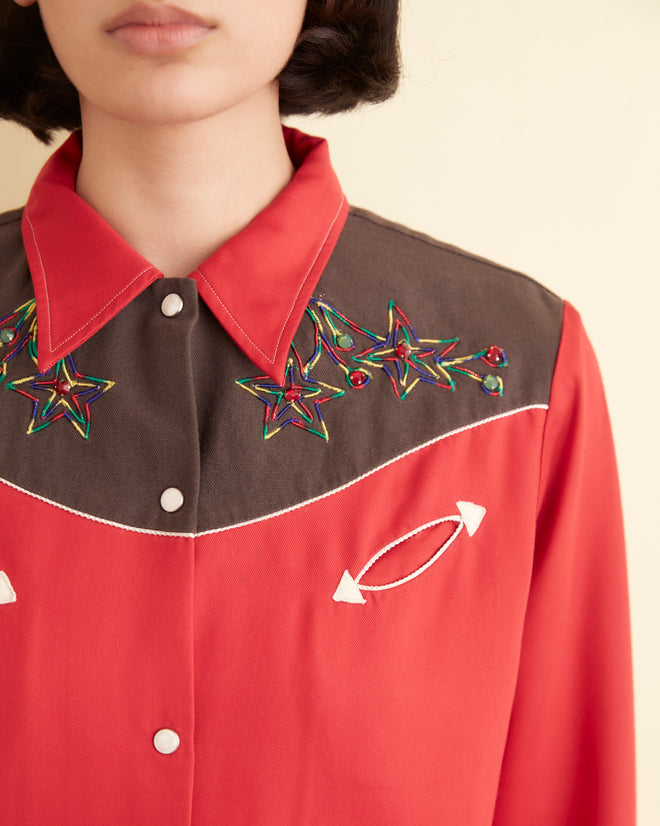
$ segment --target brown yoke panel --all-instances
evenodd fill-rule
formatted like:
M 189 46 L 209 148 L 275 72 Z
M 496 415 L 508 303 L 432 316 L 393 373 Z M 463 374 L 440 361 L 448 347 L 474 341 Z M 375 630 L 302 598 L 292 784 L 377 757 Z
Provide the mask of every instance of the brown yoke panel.
M 246 521 L 300 503 L 337 487 L 415 447 L 448 432 L 524 406 L 547 403 L 561 331 L 562 301 L 532 279 L 354 208 L 294 340 L 289 380 L 280 388 L 245 358 L 199 298 L 193 280 L 160 278 L 74 353 L 58 374 L 39 377 L 27 345 L 6 360 L 6 373 L 0 391 L 3 438 L 0 448 L 0 477 L 53 501 L 100 518 L 148 530 L 198 532 Z M 0 318 L 6 318 L 33 296 L 20 235 L 20 210 L 0 217 L 0 250 L 4 273 L 0 286 Z M 159 506 L 160 491 L 172 485 L 184 491 L 185 506 L 176 513 L 164 513 Z M 162 299 L 174 290 L 184 299 L 183 311 L 171 319 L 159 312 Z M 75 369 L 74 387 L 57 395 L 44 382 L 62 382 Z M 44 405 L 57 403 L 62 416 L 44 426 Z M 15 323 L 15 317 L 0 323 L 0 332 Z M 7 358 L 20 336 L 2 352 Z

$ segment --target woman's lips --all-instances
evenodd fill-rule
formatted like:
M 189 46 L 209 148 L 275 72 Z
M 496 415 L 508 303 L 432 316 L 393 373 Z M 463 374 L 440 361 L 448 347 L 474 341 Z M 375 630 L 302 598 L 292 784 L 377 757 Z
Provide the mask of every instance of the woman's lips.
M 214 29 L 210 27 L 186 23 L 176 23 L 164 25 L 130 24 L 119 27 L 110 32 L 111 36 L 133 51 L 142 54 L 171 54 L 190 47 L 206 37 Z
M 174 6 L 150 6 L 144 3 L 137 3 L 111 20 L 105 28 L 110 35 L 133 51 L 142 54 L 169 54 L 188 48 L 203 39 L 215 28 L 215 24 L 188 11 Z

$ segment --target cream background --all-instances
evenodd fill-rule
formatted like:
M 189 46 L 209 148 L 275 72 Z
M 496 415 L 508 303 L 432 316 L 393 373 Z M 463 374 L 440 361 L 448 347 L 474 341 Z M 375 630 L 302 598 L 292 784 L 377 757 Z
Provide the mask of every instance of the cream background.
M 332 119 L 291 119 L 295 125 L 330 138 L 334 164 L 351 201 L 533 276 L 578 306 L 597 351 L 609 399 L 619 457 L 629 549 L 638 730 L 639 825 L 660 824 L 660 655 L 658 650 L 660 551 L 657 528 L 660 456 L 660 379 L 658 366 L 660 299 L 660 0 L 439 0 L 403 0 L 404 85 L 398 97 L 387 105 Z M 18 126 L 0 124 L 0 211 L 23 204 L 37 170 L 49 152 Z

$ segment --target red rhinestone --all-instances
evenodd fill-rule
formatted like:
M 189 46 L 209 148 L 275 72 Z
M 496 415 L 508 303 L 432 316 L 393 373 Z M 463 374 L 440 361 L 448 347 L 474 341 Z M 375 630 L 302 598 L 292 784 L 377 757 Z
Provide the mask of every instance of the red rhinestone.
M 491 346 L 486 353 L 485 360 L 490 364 L 496 366 L 503 363 L 504 359 L 504 354 L 503 350 L 499 347 L 495 346 Z
M 407 359 L 411 355 L 412 349 L 408 343 L 402 340 L 396 347 L 396 355 L 402 359 Z
M 285 399 L 288 401 L 298 401 L 301 397 L 302 394 L 300 389 L 296 387 L 289 387 L 285 392 Z
M 55 380 L 55 389 L 58 394 L 62 395 L 66 395 L 71 389 L 71 384 L 67 381 L 59 380 Z
M 367 382 L 368 376 L 365 372 L 358 370 L 354 371 L 351 371 L 348 376 L 350 383 L 353 387 L 360 387 L 364 386 Z

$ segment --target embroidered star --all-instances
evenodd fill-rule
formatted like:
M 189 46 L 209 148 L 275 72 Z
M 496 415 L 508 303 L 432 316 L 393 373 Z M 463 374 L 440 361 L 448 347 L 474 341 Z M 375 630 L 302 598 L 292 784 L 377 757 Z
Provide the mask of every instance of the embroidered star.
M 320 410 L 320 405 L 330 400 L 344 395 L 345 391 L 341 389 L 310 378 L 304 372 L 297 351 L 293 347 L 294 357 L 288 360 L 284 384 L 280 385 L 267 376 L 237 380 L 237 384 L 260 399 L 266 405 L 263 434 L 264 439 L 269 439 L 287 425 L 291 424 L 315 434 L 328 441 L 328 432 Z
M 307 310 L 315 325 L 316 335 L 323 340 L 326 350 L 333 360 L 337 360 L 338 354 L 344 354 L 355 350 L 358 346 L 356 338 L 364 338 L 376 343 L 382 342 L 382 337 L 356 324 L 322 299 L 312 297 L 310 301 Z M 329 333 L 324 329 L 324 325 L 318 315 L 319 310 Z
M 72 356 L 70 355 L 58 361 L 51 370 L 10 382 L 7 387 L 29 398 L 33 403 L 33 414 L 26 433 L 30 434 L 39 431 L 61 418 L 66 418 L 83 438 L 89 439 L 90 415 L 89 406 L 114 385 L 113 381 L 86 376 L 77 371 Z
M 454 382 L 445 370 L 439 368 L 438 361 L 454 347 L 459 339 L 420 339 L 406 316 L 394 301 L 390 301 L 388 309 L 389 329 L 386 339 L 352 358 L 356 361 L 383 369 L 388 376 L 398 397 L 403 400 L 420 381 L 454 390 Z

